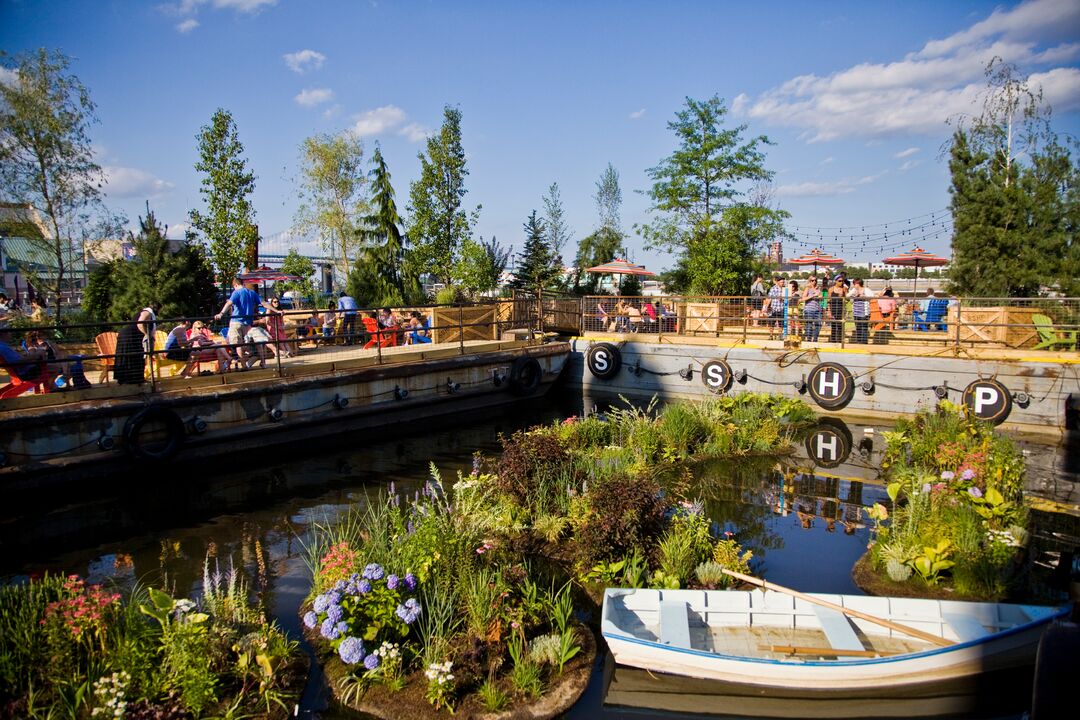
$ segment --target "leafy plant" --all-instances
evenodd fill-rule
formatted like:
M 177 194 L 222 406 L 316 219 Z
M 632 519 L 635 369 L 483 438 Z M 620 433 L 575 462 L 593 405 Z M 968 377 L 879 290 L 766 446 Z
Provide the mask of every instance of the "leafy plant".
M 560 675 L 566 663 L 568 662 L 580 652 L 582 648 L 577 642 L 576 634 L 574 628 L 567 628 L 562 630 L 559 636 L 559 643 L 557 659 L 557 664 Z
M 477 692 L 485 709 L 491 712 L 497 712 L 502 710 L 510 703 L 510 698 L 508 694 L 500 688 L 494 678 L 489 675 L 482 685 L 478 688 Z
M 923 546 L 921 554 L 917 555 L 911 563 L 912 566 L 924 581 L 932 585 L 937 584 L 941 572 L 952 567 L 955 563 L 947 559 L 951 554 L 951 544 L 949 540 L 943 539 L 934 546 Z

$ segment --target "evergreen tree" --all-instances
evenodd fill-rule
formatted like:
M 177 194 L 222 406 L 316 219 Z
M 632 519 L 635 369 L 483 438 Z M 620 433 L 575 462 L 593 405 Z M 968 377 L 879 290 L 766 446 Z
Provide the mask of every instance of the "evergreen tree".
M 257 243 L 258 231 L 250 198 L 255 189 L 255 177 L 247 168 L 236 125 L 230 113 L 220 107 L 215 112 L 209 124 L 203 127 L 198 135 L 199 159 L 194 168 L 203 174 L 200 192 L 206 204 L 206 212 L 190 210 L 191 225 L 209 240 L 210 255 L 222 279 L 227 281 L 237 274 Z
M 453 282 L 453 269 L 456 265 L 462 243 L 470 236 L 480 210 L 479 205 L 470 215 L 464 211 L 463 202 L 466 191 L 464 183 L 468 173 L 461 137 L 461 111 L 447 105 L 444 109 L 444 121 L 438 134 L 427 140 L 426 153 L 417 154 L 421 164 L 421 176 L 410 185 L 409 223 L 407 234 L 412 243 L 417 266 L 430 273 L 448 286 Z
M 155 216 L 147 204 L 147 216 L 139 219 L 140 231 L 138 235 L 128 235 L 134 247 L 134 259 L 126 262 L 118 261 L 112 264 L 113 293 L 108 306 L 107 318 L 114 321 L 129 320 L 138 309 L 154 301 L 162 302 L 160 317 L 209 316 L 217 300 L 217 291 L 210 262 L 201 246 L 182 244 L 175 253 L 171 251 L 166 237 L 167 229 L 159 226 Z
M 704 102 L 686 98 L 686 106 L 668 126 L 679 139 L 679 147 L 657 166 L 647 170 L 654 186 L 646 192 L 653 203 L 649 211 L 656 218 L 638 228 L 649 246 L 679 253 L 680 276 L 686 279 L 692 292 L 702 294 L 742 294 L 748 291 L 753 271 L 757 246 L 780 233 L 787 213 L 771 208 L 758 195 L 747 198 L 742 183 L 766 183 L 773 174 L 764 168 L 763 146 L 771 142 L 764 135 L 743 141 L 744 125 L 729 129 L 721 127 L 727 110 L 720 98 L 715 96 Z
M 524 248 L 519 257 L 515 271 L 515 278 L 510 286 L 515 289 L 540 293 L 558 279 L 561 269 L 554 254 L 545 239 L 545 223 L 537 217 L 537 213 L 534 209 L 523 226 L 526 236 Z
M 565 220 L 560 191 L 558 183 L 552 183 L 543 198 L 544 210 L 544 221 L 547 233 L 548 243 L 553 253 L 561 258 L 563 248 L 570 237 L 571 231 Z
M 389 172 L 380 148 L 376 147 L 373 157 L 374 168 L 371 172 L 371 180 L 373 213 L 361 219 L 358 234 L 364 244 L 350 276 L 350 288 L 358 293 L 353 295 L 359 302 L 382 306 L 406 304 L 419 301 L 422 293 L 418 275 L 411 260 L 405 237 L 401 233 L 399 216 Z
M 587 268 L 603 264 L 613 260 L 617 257 L 624 239 L 621 233 L 609 227 L 602 227 L 579 241 L 578 253 L 575 259 L 575 289 L 585 295 L 596 294 L 601 276 L 585 272 Z

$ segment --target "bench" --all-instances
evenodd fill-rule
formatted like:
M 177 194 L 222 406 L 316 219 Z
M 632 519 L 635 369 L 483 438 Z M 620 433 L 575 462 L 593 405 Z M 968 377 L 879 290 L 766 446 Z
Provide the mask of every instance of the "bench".
M 819 621 L 822 629 L 831 647 L 836 650 L 857 651 L 864 651 L 865 647 L 859 639 L 847 617 L 839 612 L 822 606 L 814 605 L 813 610 Z
M 660 643 L 674 647 L 691 649 L 689 628 L 688 607 L 686 601 L 661 600 L 659 606 L 660 632 Z
M 977 619 L 971 616 L 952 612 L 942 612 L 941 616 L 946 625 L 955 632 L 961 642 L 966 642 L 973 641 L 986 636 L 990 633 Z

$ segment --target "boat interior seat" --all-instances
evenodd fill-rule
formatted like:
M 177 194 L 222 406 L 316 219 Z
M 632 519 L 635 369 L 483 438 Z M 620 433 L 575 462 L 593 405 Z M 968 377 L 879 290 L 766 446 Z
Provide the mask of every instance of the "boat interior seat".
M 661 644 L 687 649 L 691 649 L 689 625 L 689 606 L 685 601 L 669 600 L 661 600 L 659 606 L 660 631 L 659 635 Z
M 969 615 L 944 611 L 942 614 L 942 618 L 947 626 L 954 631 L 961 642 L 967 642 L 977 640 L 987 635 L 991 634 L 979 620 Z
M 830 645 L 834 650 L 861 651 L 866 649 L 856 633 L 847 616 L 835 610 L 820 606 L 814 605 L 813 610 Z

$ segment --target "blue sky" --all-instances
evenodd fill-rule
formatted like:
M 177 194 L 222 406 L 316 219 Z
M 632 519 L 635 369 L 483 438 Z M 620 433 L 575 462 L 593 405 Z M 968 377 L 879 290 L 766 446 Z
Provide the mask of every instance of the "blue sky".
M 232 112 L 257 182 L 254 201 L 267 252 L 284 252 L 298 200 L 298 146 L 311 134 L 349 130 L 361 135 L 368 153 L 380 142 L 404 213 L 425 134 L 438 127 L 445 103 L 460 106 L 469 170 L 467 205 L 482 204 L 478 234 L 521 247 L 522 224 L 552 182 L 558 182 L 575 240 L 596 228 L 595 183 L 609 161 L 620 173 L 624 200 L 622 218 L 632 256 L 655 270 L 671 265 L 670 256 L 644 248 L 631 226 L 647 219 L 646 172 L 674 149 L 674 136 L 666 127 L 687 96 L 701 100 L 718 93 L 732 110 L 729 119 L 775 141 L 767 156 L 777 204 L 792 214 L 790 226 L 846 228 L 821 232 L 830 249 L 850 260 L 874 260 L 919 241 L 929 250 L 948 253 L 948 227 L 934 224 L 910 237 L 894 221 L 942 210 L 948 206 L 948 175 L 942 150 L 951 132 L 945 119 L 977 111 L 985 63 L 995 54 L 1018 64 L 1053 104 L 1056 131 L 1080 136 L 1080 1 L 1032 0 L 1023 3 L 951 2 L 638 2 L 420 1 L 182 0 L 171 2 L 0 0 L 0 46 L 10 54 L 36 47 L 57 48 L 73 58 L 72 70 L 90 89 L 101 122 L 91 130 L 100 163 L 109 175 L 108 204 L 136 220 L 148 199 L 159 218 L 178 232 L 192 207 L 201 207 L 195 136 L 219 106 Z M 890 222 L 889 240 L 865 241 L 844 236 L 889 230 L 867 227 Z M 786 255 L 800 254 L 816 243 L 803 237 L 804 245 L 786 243 Z

